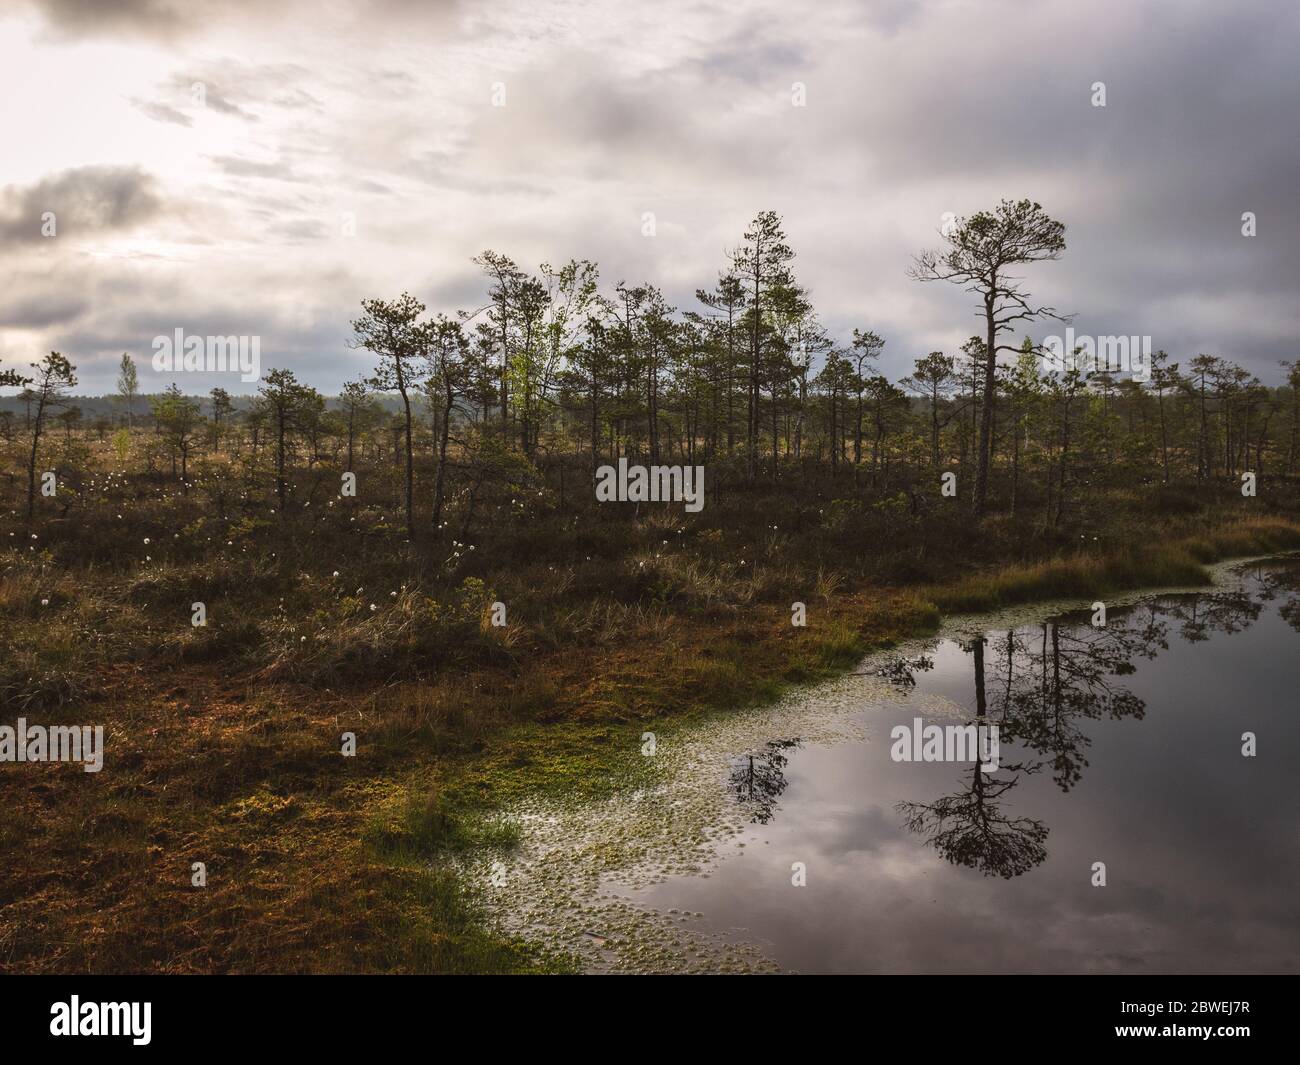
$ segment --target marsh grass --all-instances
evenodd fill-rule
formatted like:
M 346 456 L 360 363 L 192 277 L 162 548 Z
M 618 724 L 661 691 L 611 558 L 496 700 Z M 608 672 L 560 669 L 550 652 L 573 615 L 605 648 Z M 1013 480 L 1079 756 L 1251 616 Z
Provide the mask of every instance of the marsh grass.
M 1076 555 L 1003 568 L 923 590 L 925 595 L 942 611 L 954 613 L 983 611 L 1016 604 L 1059 598 L 1083 598 L 1141 587 L 1201 586 L 1210 581 L 1204 566 L 1228 558 L 1300 548 L 1300 525 L 1280 519 L 1258 518 L 1238 522 L 1170 542 L 1123 549 L 1114 553 Z

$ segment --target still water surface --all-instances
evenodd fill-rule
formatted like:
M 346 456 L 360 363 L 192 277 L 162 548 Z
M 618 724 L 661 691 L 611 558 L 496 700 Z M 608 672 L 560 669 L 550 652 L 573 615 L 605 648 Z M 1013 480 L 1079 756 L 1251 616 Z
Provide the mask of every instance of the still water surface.
M 810 745 L 795 735 L 774 735 L 734 758 L 724 786 L 750 822 L 741 846 L 704 876 L 679 875 L 638 887 L 607 884 L 605 889 L 657 910 L 693 913 L 698 931 L 754 944 L 782 969 L 812 972 L 1293 972 L 1300 969 L 1300 698 L 1300 564 L 1250 566 L 1238 590 L 1156 596 L 1111 612 L 1100 629 L 1086 612 L 937 643 L 927 651 L 876 665 L 901 699 L 860 709 L 872 740 Z M 986 776 L 967 764 L 892 761 L 890 728 L 920 716 L 925 723 L 981 722 L 1000 726 L 1000 769 Z M 1245 732 L 1256 734 L 1256 756 L 1242 756 Z M 806 867 L 806 887 L 792 886 L 796 861 Z M 1093 886 L 1096 862 L 1105 863 L 1106 886 Z

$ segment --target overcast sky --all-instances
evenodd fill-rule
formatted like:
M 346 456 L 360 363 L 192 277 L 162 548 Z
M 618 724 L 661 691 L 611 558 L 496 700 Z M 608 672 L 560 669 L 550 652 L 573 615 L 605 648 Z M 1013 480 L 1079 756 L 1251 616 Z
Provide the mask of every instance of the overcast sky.
M 799 277 L 835 336 L 870 327 L 886 338 L 884 369 L 895 377 L 927 350 L 954 351 L 977 327 L 970 295 L 906 278 L 912 254 L 936 243 L 945 211 L 965 215 L 1008 198 L 1031 197 L 1068 226 L 1063 259 L 1027 268 L 1026 285 L 1041 301 L 1075 313 L 1078 334 L 1144 334 L 1182 363 L 1200 351 L 1236 359 L 1275 384 L 1278 360 L 1300 355 L 1300 5 L 1293 0 L 1066 2 L 1043 0 L 804 2 L 417 2 L 413 0 L 4 0 L 0 16 L 0 361 L 13 368 L 57 348 L 77 363 L 82 392 L 110 391 L 122 351 L 136 355 L 145 392 L 171 382 L 148 367 L 154 335 L 260 335 L 264 368 L 286 366 L 327 393 L 372 365 L 345 344 L 361 298 L 412 291 L 437 312 L 479 306 L 484 288 L 469 257 L 491 247 L 528 268 L 584 256 L 599 262 L 604 283 L 653 281 L 681 309 L 713 281 L 753 215 L 766 208 L 783 214 Z M 180 380 L 186 391 L 257 386 L 192 376 Z M 1256 212 L 1258 236 L 1241 235 L 1244 211 Z M 1105 82 L 1106 107 L 1093 107 L 1093 83 Z M 792 105 L 793 83 L 806 85 L 806 107 Z M 643 212 L 656 215 L 656 235 L 642 236 Z M 57 236 L 42 236 L 44 213 L 54 212 Z

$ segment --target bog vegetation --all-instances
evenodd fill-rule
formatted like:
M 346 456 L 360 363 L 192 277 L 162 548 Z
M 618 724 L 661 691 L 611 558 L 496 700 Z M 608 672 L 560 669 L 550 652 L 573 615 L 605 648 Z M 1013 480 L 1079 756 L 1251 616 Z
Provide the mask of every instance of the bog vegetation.
M 486 816 L 503 802 L 539 787 L 579 800 L 651 771 L 636 754 L 642 729 L 761 699 L 849 664 L 869 646 L 936 623 L 938 612 L 1202 578 L 1207 560 L 1300 545 L 1296 489 L 1300 369 L 1284 363 L 1283 384 L 1269 387 L 1222 355 L 1155 352 L 1148 382 L 1110 373 L 1045 373 L 1027 324 L 1058 313 L 1035 305 L 1024 287 L 1065 250 L 1064 228 L 1031 202 L 1007 202 L 959 223 L 939 250 L 918 255 L 913 276 L 968 288 L 984 329 L 956 351 L 919 354 L 910 373 L 893 382 L 877 369 L 888 339 L 863 326 L 836 339 L 820 323 L 777 215 L 760 213 L 691 309 L 670 308 L 654 284 L 605 284 L 588 260 L 529 272 L 497 252 L 482 253 L 483 306 L 433 313 L 412 295 L 363 300 L 351 325 L 358 375 L 328 398 L 284 368 L 266 369 L 256 397 L 142 392 L 135 358 L 123 354 L 114 411 L 83 417 L 72 362 L 54 352 L 25 369 L 0 366 L 12 398 L 0 413 L 0 717 L 108 725 L 104 771 L 91 777 L 63 766 L 0 767 L 8 818 L 0 829 L 0 969 L 505 969 L 565 966 L 565 959 L 497 936 L 477 920 L 472 897 L 434 857 L 457 847 L 510 847 L 513 833 Z M 617 459 L 707 467 L 706 506 L 696 514 L 677 504 L 596 503 L 595 469 Z M 211 866 L 207 888 L 190 885 L 192 861 Z M 807 603 L 807 628 L 790 625 L 792 603 Z M 357 757 L 340 756 L 341 733 L 357 735 Z

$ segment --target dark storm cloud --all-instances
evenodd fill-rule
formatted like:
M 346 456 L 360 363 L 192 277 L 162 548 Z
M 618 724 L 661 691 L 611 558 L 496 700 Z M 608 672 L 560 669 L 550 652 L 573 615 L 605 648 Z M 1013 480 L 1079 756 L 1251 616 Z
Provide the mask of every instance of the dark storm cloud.
M 8 186 L 0 190 L 0 241 L 29 243 L 65 236 L 76 236 L 128 228 L 154 217 L 161 209 L 162 203 L 153 178 L 139 167 L 87 166 L 56 173 L 26 187 Z M 48 238 L 42 235 L 43 216 L 47 213 L 55 215 L 56 237 Z

